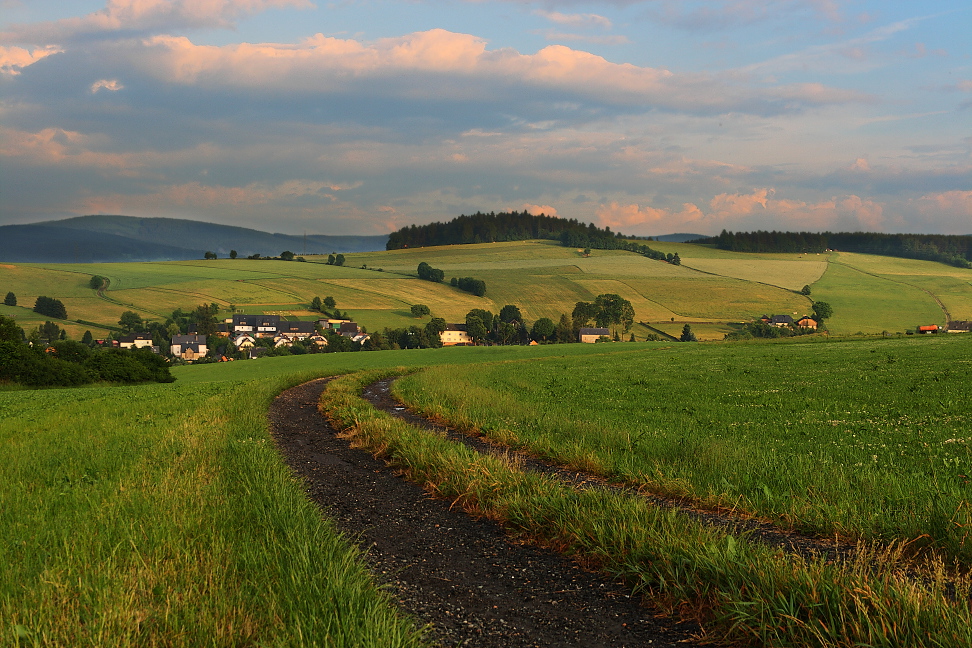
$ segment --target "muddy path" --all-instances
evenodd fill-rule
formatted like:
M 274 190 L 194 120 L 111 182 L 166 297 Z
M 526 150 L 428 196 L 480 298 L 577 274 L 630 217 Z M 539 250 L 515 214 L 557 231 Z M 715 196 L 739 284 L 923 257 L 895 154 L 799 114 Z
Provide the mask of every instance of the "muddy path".
M 289 465 L 304 481 L 307 493 L 350 539 L 366 550 L 369 567 L 407 614 L 430 626 L 429 639 L 439 646 L 502 647 L 540 646 L 625 647 L 643 646 L 666 647 L 701 645 L 702 630 L 696 623 L 667 616 L 620 583 L 585 568 L 555 553 L 512 540 L 496 522 L 471 517 L 442 500 L 436 500 L 365 451 L 350 448 L 319 413 L 316 405 L 327 380 L 316 380 L 285 391 L 272 404 L 268 414 L 272 435 Z

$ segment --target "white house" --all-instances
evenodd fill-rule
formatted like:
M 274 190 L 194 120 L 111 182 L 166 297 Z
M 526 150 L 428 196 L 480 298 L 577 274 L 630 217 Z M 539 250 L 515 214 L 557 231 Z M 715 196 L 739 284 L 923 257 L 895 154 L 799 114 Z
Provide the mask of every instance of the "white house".
M 474 340 L 468 335 L 466 324 L 446 324 L 446 330 L 440 333 L 440 337 L 443 346 L 468 345 L 472 345 Z
M 208 351 L 207 344 L 207 335 L 174 335 L 171 340 L 170 353 L 175 357 L 191 361 L 206 356 Z

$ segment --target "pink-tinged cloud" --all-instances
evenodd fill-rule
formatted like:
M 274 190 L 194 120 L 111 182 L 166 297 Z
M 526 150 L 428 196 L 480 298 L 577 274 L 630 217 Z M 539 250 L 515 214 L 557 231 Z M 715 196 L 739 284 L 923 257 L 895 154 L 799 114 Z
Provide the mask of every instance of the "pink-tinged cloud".
M 958 217 L 966 217 L 965 227 L 967 231 L 962 233 L 968 234 L 972 233 L 972 191 L 961 191 L 957 190 L 926 195 L 921 197 L 918 202 L 922 213 L 927 216 L 941 216 L 951 219 Z
M 488 50 L 485 39 L 438 29 L 368 43 L 316 35 L 298 44 L 248 43 L 220 46 L 198 46 L 185 37 L 155 36 L 132 46 L 125 59 L 159 81 L 217 89 L 223 87 L 247 88 L 261 92 L 349 92 L 365 86 L 374 97 L 404 97 L 425 100 L 491 101 L 526 87 L 540 92 L 557 91 L 589 101 L 642 110 L 658 106 L 705 112 L 741 111 L 750 112 L 793 110 L 801 106 L 860 101 L 864 95 L 819 84 L 800 84 L 764 89 L 740 88 L 706 75 L 680 76 L 664 69 L 613 63 L 598 55 L 554 44 L 528 56 L 510 49 Z
M 0 36 L 0 41 L 7 42 L 47 44 L 65 42 L 81 36 L 108 34 L 124 30 L 148 32 L 156 32 L 182 28 L 231 28 L 237 19 L 269 9 L 286 7 L 307 8 L 313 6 L 309 0 L 108 0 L 105 8 L 85 16 L 29 25 L 14 25 Z
M 532 215 L 543 215 L 555 217 L 558 216 L 558 211 L 555 207 L 548 205 L 524 204 L 520 208 L 521 210 L 526 211 Z
M 606 205 L 602 204 L 595 210 L 595 216 L 600 226 L 607 226 L 618 230 L 628 228 L 638 229 L 641 225 L 660 225 L 666 227 L 676 224 L 687 224 L 705 217 L 698 207 L 691 203 L 684 203 L 680 211 L 658 208 L 636 204 L 622 204 L 613 202 Z
M 775 198 L 776 191 L 771 188 L 761 188 L 747 194 L 719 194 L 713 197 L 705 210 L 691 203 L 684 203 L 679 210 L 653 207 L 648 205 L 611 203 L 599 206 L 595 212 L 597 220 L 600 224 L 632 233 L 656 233 L 660 231 L 677 231 L 687 225 L 713 234 L 722 229 L 773 229 L 819 231 L 827 229 L 850 230 L 880 230 L 887 224 L 883 204 L 854 195 L 841 196 L 815 202 Z
M 28 49 L 19 47 L 8 47 L 0 46 L 0 74 L 12 76 L 20 74 L 21 70 L 44 58 L 53 54 L 59 53 L 63 50 L 53 46 L 41 47 L 36 47 L 32 49 Z

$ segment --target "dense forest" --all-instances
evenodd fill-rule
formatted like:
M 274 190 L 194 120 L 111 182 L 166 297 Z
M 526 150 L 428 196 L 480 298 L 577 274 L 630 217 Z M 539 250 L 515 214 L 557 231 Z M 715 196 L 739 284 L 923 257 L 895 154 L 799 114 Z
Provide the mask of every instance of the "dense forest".
M 571 219 L 513 211 L 485 214 L 480 212 L 470 215 L 462 215 L 446 223 L 436 222 L 425 225 L 411 225 L 390 234 L 386 248 L 390 250 L 408 248 L 477 243 L 541 239 L 558 240 L 563 245 L 569 247 L 599 249 L 623 249 L 643 254 L 652 258 L 665 259 L 663 254 L 611 231 L 608 226 L 603 229 Z
M 957 235 L 890 234 L 867 232 L 841 233 L 824 232 L 820 233 L 763 231 L 733 233 L 723 230 L 719 236 L 701 239 L 696 242 L 716 245 L 720 249 L 743 252 L 811 253 L 835 250 L 935 261 L 965 268 L 972 268 L 972 236 Z

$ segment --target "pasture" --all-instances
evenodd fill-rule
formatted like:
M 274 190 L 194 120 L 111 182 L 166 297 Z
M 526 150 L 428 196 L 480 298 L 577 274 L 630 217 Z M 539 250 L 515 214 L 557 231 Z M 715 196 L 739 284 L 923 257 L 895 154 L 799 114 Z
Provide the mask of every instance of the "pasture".
M 972 336 L 939 336 L 869 342 L 706 345 L 657 344 L 635 353 L 580 358 L 554 357 L 528 362 L 426 369 L 396 383 L 401 398 L 424 412 L 532 453 L 672 497 L 688 497 L 715 507 L 733 507 L 793 528 L 885 543 L 901 540 L 932 548 L 972 566 L 972 507 L 972 408 Z
M 400 372 L 429 367 L 401 384 L 410 401 L 442 400 L 443 413 L 512 442 L 526 443 L 526 431 L 554 434 L 548 452 L 673 492 L 746 508 L 801 528 L 836 528 L 850 536 L 911 538 L 911 530 L 935 532 L 935 548 L 964 560 L 964 543 L 939 529 L 964 522 L 967 486 L 956 480 L 967 460 L 969 338 L 946 337 L 806 344 L 687 345 L 668 343 L 461 348 L 300 356 L 173 368 L 176 384 L 0 392 L 0 457 L 6 478 L 0 485 L 0 558 L 8 567 L 0 576 L 0 614 L 5 635 L 25 644 L 310 645 L 326 635 L 333 645 L 419 645 L 411 622 L 397 614 L 364 571 L 355 549 L 315 510 L 284 466 L 267 433 L 266 408 L 280 390 L 310 378 L 365 369 Z M 609 513 L 629 529 L 659 524 L 676 531 L 641 533 L 637 553 L 622 555 L 619 569 L 639 564 L 633 557 L 651 555 L 656 569 L 688 569 L 687 552 L 732 567 L 751 550 L 733 540 L 643 510 L 635 520 Z M 939 501 L 928 506 L 929 489 L 918 484 L 903 533 L 886 524 L 912 474 L 936 485 Z M 694 563 L 681 586 L 689 589 L 755 578 L 752 572 L 717 577 L 714 566 Z M 816 592 L 854 589 L 828 568 L 808 566 L 805 586 Z M 773 579 L 803 573 L 765 556 L 750 563 Z M 906 473 L 884 499 L 872 497 L 893 467 Z M 536 518 L 554 520 L 561 509 L 583 513 L 592 500 L 585 497 Z M 771 471 L 778 462 L 801 470 L 787 482 Z M 907 598 L 900 626 L 930 623 L 913 614 Z M 862 492 L 859 503 L 835 498 L 839 487 Z M 849 480 L 834 484 L 813 475 L 821 471 Z M 805 510 L 786 508 L 787 496 L 803 504 Z M 950 628 L 961 619 L 941 610 Z M 725 478 L 696 479 L 708 470 Z M 797 632 L 785 623 L 773 633 Z M 926 382 L 933 390 L 908 390 Z M 868 399 L 883 390 L 889 399 Z
M 650 242 L 657 250 L 680 253 L 681 267 L 620 251 L 594 250 L 590 256 L 549 241 L 524 241 L 348 254 L 345 267 L 327 266 L 320 257 L 308 257 L 308 263 L 269 260 L 227 259 L 157 263 L 0 265 L 0 292 L 10 290 L 17 294 L 19 306 L 5 313 L 33 323 L 28 311 L 39 294 L 62 299 L 71 321 L 59 322 L 76 339 L 90 326 L 72 322 L 78 319 L 113 327 L 124 310 L 134 310 L 148 320 L 161 320 L 178 307 L 188 311 L 203 302 L 248 313 L 273 313 L 304 320 L 317 316 L 307 308 L 314 297 L 334 296 L 339 308 L 371 331 L 417 323 L 408 311 L 412 304 L 428 304 L 434 315 L 458 323 L 472 307 L 498 311 L 506 304 L 517 304 L 529 323 L 543 316 L 556 321 L 579 301 L 590 301 L 600 293 L 616 293 L 633 303 L 635 319 L 676 334 L 689 322 L 701 340 L 721 339 L 733 326 L 768 313 L 801 316 L 812 311 L 812 300 L 797 293 L 805 285 L 811 285 L 813 299 L 830 302 L 835 312 L 827 327 L 834 334 L 901 332 L 923 323 L 945 324 L 945 310 L 952 319 L 972 319 L 972 272 L 929 262 L 840 253 L 826 255 L 742 254 L 687 244 Z M 451 277 L 471 276 L 485 281 L 489 290 L 482 299 L 447 285 Z M 418 280 L 414 272 L 422 260 L 445 271 L 445 285 Z M 112 281 L 102 300 L 87 284 L 92 274 L 107 276 Z M 648 329 L 635 328 L 640 339 Z

